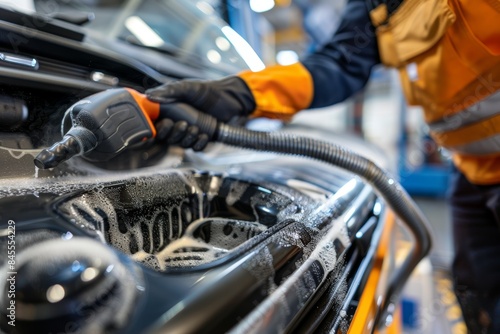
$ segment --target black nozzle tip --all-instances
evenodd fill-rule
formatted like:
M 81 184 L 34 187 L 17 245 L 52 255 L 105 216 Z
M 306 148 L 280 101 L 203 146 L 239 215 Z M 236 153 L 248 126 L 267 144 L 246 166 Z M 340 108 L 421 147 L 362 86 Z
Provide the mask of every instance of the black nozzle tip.
M 81 150 L 78 141 L 71 136 L 65 136 L 62 141 L 55 144 L 51 147 L 43 150 L 34 158 L 34 163 L 38 168 L 42 169 L 46 169 L 55 167 L 74 156 L 79 154 Z
M 55 159 L 55 154 L 52 153 L 46 149 L 44 149 L 35 157 L 34 162 L 35 166 L 41 169 L 46 169 L 56 167 L 60 162 Z

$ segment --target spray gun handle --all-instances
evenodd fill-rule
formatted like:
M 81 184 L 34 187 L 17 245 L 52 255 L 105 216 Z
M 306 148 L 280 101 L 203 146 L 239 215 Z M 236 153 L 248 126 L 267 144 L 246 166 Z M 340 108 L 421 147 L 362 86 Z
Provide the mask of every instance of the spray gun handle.
M 111 89 L 92 95 L 76 103 L 66 111 L 62 123 L 62 140 L 41 151 L 34 160 L 35 165 L 44 169 L 54 167 L 74 156 L 83 155 L 87 160 L 102 161 L 109 160 L 127 147 L 141 141 L 155 136 L 157 132 L 152 122 L 159 117 L 159 104 L 148 100 L 146 96 L 130 89 L 124 88 Z
M 175 122 L 184 121 L 191 125 L 197 126 L 201 132 L 207 134 L 210 140 L 214 140 L 215 138 L 218 121 L 213 117 L 197 110 L 189 105 L 182 103 L 159 103 L 149 100 L 146 95 L 129 88 L 115 90 L 118 98 L 116 99 L 127 106 L 120 108 L 121 115 L 116 117 L 108 124 L 116 128 L 115 134 L 120 138 L 127 138 L 129 143 L 135 143 L 142 140 L 156 136 L 156 130 L 153 123 L 158 120 L 167 118 Z M 124 120 L 128 116 L 142 119 L 144 122 L 117 122 L 119 117 Z M 121 90 L 127 91 L 130 95 L 130 97 L 125 94 L 121 96 Z M 111 98 L 109 95 L 104 102 L 109 104 Z M 106 141 L 117 140 L 110 136 Z M 96 99 L 98 94 L 93 96 L 95 101 Z M 110 105 L 107 109 L 111 109 Z M 148 122 L 145 125 L 144 121 Z M 112 132 L 108 130 L 107 133 Z
M 97 138 L 97 144 L 90 150 L 82 152 L 87 160 L 96 161 L 104 161 L 108 160 L 124 150 L 125 148 L 155 136 L 156 132 L 153 122 L 159 115 L 159 104 L 148 100 L 144 95 L 131 89 L 125 88 L 108 90 L 91 96 L 85 100 L 73 107 L 70 114 L 73 126 L 79 125 L 93 132 Z
M 96 161 L 105 161 L 112 158 L 130 146 L 156 136 L 156 130 L 153 122 L 159 119 L 168 118 L 174 121 L 185 121 L 190 125 L 195 125 L 213 141 L 216 137 L 218 123 L 216 119 L 193 108 L 175 108 L 176 104 L 161 104 L 151 101 L 143 94 L 128 88 L 119 88 L 104 91 L 90 96 L 78 102 L 68 109 L 63 119 L 62 126 L 63 139 L 49 148 L 42 151 L 35 159 L 35 164 L 41 168 L 52 168 L 76 155 L 83 155 L 87 160 Z

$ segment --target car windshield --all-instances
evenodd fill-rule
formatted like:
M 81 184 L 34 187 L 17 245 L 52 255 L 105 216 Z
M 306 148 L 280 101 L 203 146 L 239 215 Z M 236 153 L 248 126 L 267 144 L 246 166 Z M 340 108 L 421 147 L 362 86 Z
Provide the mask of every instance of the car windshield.
M 187 65 L 216 69 L 221 74 L 235 73 L 244 69 L 260 70 L 265 66 L 250 46 L 231 28 L 222 20 L 208 3 L 201 1 L 185 0 L 181 1 L 175 0 L 34 0 L 34 7 L 38 13 L 53 16 L 58 15 L 66 20 L 72 20 L 90 15 L 93 19 L 83 26 L 88 30 L 90 37 L 102 39 L 111 39 L 136 46 L 154 49 Z

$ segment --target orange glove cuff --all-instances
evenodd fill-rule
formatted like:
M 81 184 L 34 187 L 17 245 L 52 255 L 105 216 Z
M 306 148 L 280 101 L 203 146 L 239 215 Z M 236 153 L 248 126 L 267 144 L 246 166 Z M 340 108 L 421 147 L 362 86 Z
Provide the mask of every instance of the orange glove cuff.
M 262 117 L 286 120 L 287 121 L 291 119 L 295 113 L 309 107 L 312 101 L 314 92 L 312 76 L 306 68 L 300 63 L 285 66 L 279 65 L 270 66 L 261 71 L 257 72 L 245 71 L 237 75 L 244 80 L 252 92 L 256 104 L 256 108 L 251 117 Z

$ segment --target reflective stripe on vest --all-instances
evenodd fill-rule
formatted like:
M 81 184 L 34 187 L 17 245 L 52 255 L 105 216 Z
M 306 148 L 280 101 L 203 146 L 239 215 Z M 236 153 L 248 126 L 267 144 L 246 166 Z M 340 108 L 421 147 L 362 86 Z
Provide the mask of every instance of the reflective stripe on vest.
M 460 112 L 444 118 L 442 120 L 428 124 L 431 134 L 438 144 L 444 145 L 450 150 L 458 153 L 480 155 L 491 154 L 500 152 L 500 92 L 497 92 L 484 100 Z

